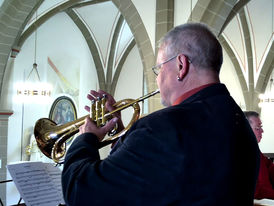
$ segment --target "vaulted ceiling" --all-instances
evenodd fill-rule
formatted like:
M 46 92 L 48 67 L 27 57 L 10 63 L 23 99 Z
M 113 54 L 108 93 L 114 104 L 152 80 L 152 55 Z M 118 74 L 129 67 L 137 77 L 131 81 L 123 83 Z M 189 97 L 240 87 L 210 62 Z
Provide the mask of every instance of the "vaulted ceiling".
M 148 72 L 154 63 L 157 50 L 155 43 L 170 29 L 174 26 L 174 5 L 179 5 L 180 0 L 156 0 L 156 15 L 155 42 L 153 42 L 141 15 L 131 0 L 85 0 L 60 0 L 56 1 L 42 0 L 7 0 L 2 3 L 0 10 L 0 94 L 3 99 L 3 86 L 9 58 L 16 56 L 27 38 L 41 25 L 58 13 L 65 12 L 79 29 L 86 41 L 95 64 L 100 88 L 113 93 L 124 61 L 132 48 L 137 45 L 143 65 L 145 79 L 150 90 L 155 89 L 154 77 Z M 274 61 L 273 30 L 273 0 L 199 0 L 191 2 L 191 12 L 187 21 L 202 22 L 208 24 L 217 36 L 228 54 L 233 64 L 240 83 L 247 108 L 252 109 L 257 109 L 258 100 L 258 94 L 264 92 L 273 69 Z M 263 30 L 263 22 L 268 30 Z

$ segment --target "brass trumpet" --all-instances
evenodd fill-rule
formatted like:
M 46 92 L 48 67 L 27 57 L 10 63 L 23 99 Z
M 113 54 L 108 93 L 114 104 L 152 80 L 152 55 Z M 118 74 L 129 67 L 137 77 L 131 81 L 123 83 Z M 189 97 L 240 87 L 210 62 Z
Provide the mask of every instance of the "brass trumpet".
M 109 135 L 110 137 L 105 140 L 101 141 L 99 148 L 107 145 L 125 134 L 133 124 L 133 123 L 139 119 L 140 111 L 140 107 L 138 102 L 142 101 L 160 92 L 161 91 L 157 90 L 137 99 L 129 99 L 121 100 L 117 102 L 113 105 L 115 109 L 111 112 L 105 113 L 105 98 L 96 100 L 96 101 L 91 103 L 90 114 L 68 123 L 62 125 L 58 125 L 50 119 L 46 118 L 42 118 L 36 121 L 34 129 L 34 134 L 39 148 L 42 152 L 45 155 L 49 158 L 53 159 L 54 162 L 59 163 L 61 158 L 65 155 L 66 151 L 66 141 L 69 139 L 79 131 L 79 127 L 84 124 L 85 118 L 89 116 L 98 126 L 103 126 L 107 121 L 111 119 L 114 113 L 122 110 L 132 106 L 134 110 L 132 118 L 128 125 L 121 131 L 116 134 L 113 130 Z

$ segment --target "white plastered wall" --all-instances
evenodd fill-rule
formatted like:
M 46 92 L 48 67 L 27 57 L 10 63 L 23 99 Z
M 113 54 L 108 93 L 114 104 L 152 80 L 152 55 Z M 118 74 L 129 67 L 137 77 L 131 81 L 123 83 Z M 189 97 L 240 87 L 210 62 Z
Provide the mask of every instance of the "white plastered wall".
M 124 99 L 130 98 L 131 99 L 135 99 L 141 97 L 143 92 L 143 68 L 137 46 L 134 46 L 127 59 L 124 64 L 124 66 L 121 72 L 116 88 L 115 97 L 117 101 Z M 130 108 L 122 112 L 123 116 L 123 120 L 125 125 L 130 121 L 131 117 L 132 109 Z M 142 104 L 140 104 L 140 108 L 142 109 Z
M 155 52 L 155 31 L 156 25 L 155 27 L 156 17 L 156 0 L 132 0 L 132 2 L 137 10 L 141 18 L 146 29 L 151 42 L 152 47 Z
M 77 110 L 77 116 L 81 117 L 87 114 L 83 107 L 90 104 L 86 97 L 91 89 L 98 90 L 98 82 L 95 65 L 85 40 L 78 29 L 65 13 L 61 13 L 56 15 L 39 27 L 37 34 L 37 59 L 38 69 L 41 80 L 50 82 L 54 87 L 51 101 L 45 104 L 22 103 L 13 101 L 11 106 L 14 113 L 10 118 L 8 140 L 8 163 L 14 162 L 26 159 L 25 151 L 22 151 L 22 158 L 21 155 L 21 144 L 27 146 L 31 135 L 33 131 L 34 124 L 38 119 L 49 116 L 51 106 L 54 100 L 60 96 L 64 95 L 70 97 L 73 101 Z M 130 53 L 123 67 L 119 78 L 114 97 L 118 100 L 129 98 L 136 98 L 142 95 L 143 71 L 141 59 L 136 45 Z M 12 79 L 16 82 L 24 80 L 30 73 L 34 59 L 34 35 L 31 35 L 25 42 L 15 60 Z M 19 199 L 19 194 L 12 183 L 7 186 L 7 205 L 16 204 Z M 48 57 L 52 61 L 63 77 L 58 76 L 57 74 L 48 63 Z M 122 114 L 126 125 L 132 115 L 130 110 Z M 109 152 L 109 147 L 99 151 L 103 158 L 107 156 Z M 69 88 L 64 82 L 61 78 L 65 78 L 69 83 Z M 43 157 L 43 161 L 51 161 L 48 159 Z M 70 90 L 69 94 L 65 92 Z M 17 92 L 13 89 L 14 94 Z M 8 175 L 7 179 L 11 179 Z
M 226 85 L 230 93 L 230 94 L 234 99 L 236 103 L 240 106 L 242 110 L 245 110 L 245 103 L 241 88 L 240 83 L 233 65 L 229 57 L 223 48 L 223 64 L 221 68 L 220 75 L 220 81 Z
M 14 113 L 10 118 L 9 124 L 8 143 L 8 163 L 23 160 L 25 159 L 25 151 L 23 150 L 21 159 L 21 145 L 26 146 L 33 131 L 34 124 L 38 119 L 49 116 L 50 107 L 55 98 L 64 95 L 66 87 L 61 79 L 48 63 L 48 57 L 49 57 L 65 79 L 69 82 L 72 89 L 82 88 L 78 93 L 84 98 L 80 98 L 72 93 L 66 95 L 72 99 L 77 109 L 78 116 L 84 113 L 84 106 L 86 103 L 86 93 L 91 89 L 95 89 L 98 80 L 96 74 L 93 61 L 91 57 L 90 52 L 82 35 L 68 16 L 63 13 L 59 13 L 38 28 L 37 35 L 37 61 L 39 74 L 42 81 L 47 81 L 51 83 L 56 87 L 53 92 L 51 101 L 46 104 L 30 103 L 23 103 L 12 101 L 12 108 Z M 34 59 L 34 35 L 31 35 L 26 41 L 22 47 L 20 52 L 15 60 L 13 76 L 14 82 L 23 81 L 30 73 Z M 16 204 L 20 198 L 13 184 L 7 184 L 7 205 Z
M 274 102 L 270 102 L 272 103 L 263 103 L 263 104 L 260 117 L 262 122 L 263 128 L 264 131 L 263 136 L 259 144 L 259 146 L 262 152 L 267 153 L 273 153 L 274 149 L 274 111 L 273 106 L 274 108 Z M 272 95 L 272 99 L 273 98 L 274 90 L 274 86 L 272 81 L 272 86 L 270 80 L 266 88 L 265 94 Z M 272 79 L 274 76 L 274 72 L 273 70 L 271 77 Z

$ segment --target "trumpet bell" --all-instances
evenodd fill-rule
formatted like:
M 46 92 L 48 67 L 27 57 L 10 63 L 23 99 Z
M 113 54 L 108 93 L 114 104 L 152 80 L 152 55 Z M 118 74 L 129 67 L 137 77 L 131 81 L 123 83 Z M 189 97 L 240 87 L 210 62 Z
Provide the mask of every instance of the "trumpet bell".
M 43 154 L 49 158 L 54 160 L 57 164 L 59 161 L 65 154 L 66 148 L 66 143 L 65 141 L 71 137 L 79 131 L 78 129 L 80 125 L 84 124 L 84 119 L 86 116 L 74 121 L 70 122 L 63 125 L 57 125 L 55 122 L 50 119 L 46 118 L 42 118 L 36 121 L 34 129 L 34 133 L 37 144 L 40 150 Z
M 42 153 L 49 158 L 51 158 L 51 154 L 52 148 L 57 138 L 51 137 L 55 135 L 51 135 L 54 131 L 57 124 L 53 121 L 47 118 L 43 118 L 36 121 L 34 129 L 34 133 L 37 144 Z

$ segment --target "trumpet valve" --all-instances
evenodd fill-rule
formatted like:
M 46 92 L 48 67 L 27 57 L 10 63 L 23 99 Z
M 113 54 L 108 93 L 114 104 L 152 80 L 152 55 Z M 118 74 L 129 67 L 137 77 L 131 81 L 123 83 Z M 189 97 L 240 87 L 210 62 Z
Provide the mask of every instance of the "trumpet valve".
M 100 118 L 99 118 L 101 111 L 100 113 L 101 107 L 101 100 L 98 96 L 97 99 L 95 103 L 95 121 L 97 125 L 98 128 L 100 125 Z
M 94 121 L 95 119 L 95 101 L 93 100 L 91 101 L 90 110 L 90 119 Z
M 105 125 L 106 124 L 105 111 L 106 97 L 106 95 L 104 94 L 101 100 L 101 125 Z

